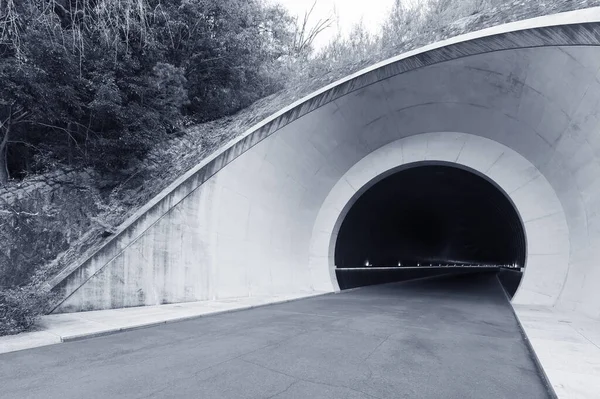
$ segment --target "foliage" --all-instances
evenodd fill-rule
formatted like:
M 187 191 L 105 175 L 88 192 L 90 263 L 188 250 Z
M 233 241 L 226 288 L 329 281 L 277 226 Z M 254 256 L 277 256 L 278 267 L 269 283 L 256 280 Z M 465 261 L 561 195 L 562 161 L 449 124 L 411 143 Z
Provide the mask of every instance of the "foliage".
M 0 158 L 0 171 L 6 164 L 10 173 L 16 177 L 51 169 L 57 165 L 92 166 L 101 172 L 119 172 L 132 169 L 149 149 L 181 131 L 183 117 L 190 114 L 198 121 L 212 120 L 232 113 L 281 88 L 281 81 L 273 79 L 273 70 L 282 54 L 286 54 L 292 39 L 292 21 L 281 7 L 267 6 L 259 0 L 41 0 L 0 0 Z M 0 184 L 6 183 L 8 176 L 0 173 Z
M 31 329 L 40 316 L 46 313 L 54 295 L 42 289 L 36 285 L 26 285 L 28 286 L 11 289 L 0 289 L 0 336 L 14 334 Z

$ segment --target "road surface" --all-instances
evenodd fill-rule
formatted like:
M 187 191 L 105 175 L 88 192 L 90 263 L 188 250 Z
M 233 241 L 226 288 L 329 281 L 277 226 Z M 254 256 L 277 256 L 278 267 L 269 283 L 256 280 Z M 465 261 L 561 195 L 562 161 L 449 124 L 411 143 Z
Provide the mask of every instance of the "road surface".
M 494 274 L 433 279 L 368 287 L 282 304 L 208 317 L 75 342 L 0 355 L 0 398 L 200 398 L 204 399 L 287 398 L 420 398 L 478 398 L 522 398 L 533 399 L 550 397 L 524 342 L 510 306 Z

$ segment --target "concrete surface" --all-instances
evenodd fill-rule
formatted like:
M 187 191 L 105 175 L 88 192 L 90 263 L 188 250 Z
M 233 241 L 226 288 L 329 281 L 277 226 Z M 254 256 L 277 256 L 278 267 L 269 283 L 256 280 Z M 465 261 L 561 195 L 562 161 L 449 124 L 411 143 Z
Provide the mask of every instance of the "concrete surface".
M 559 398 L 563 399 L 595 399 L 600 397 L 600 321 L 576 315 L 571 312 L 562 312 L 552 308 L 535 306 L 516 306 L 516 312 L 541 363 L 547 376 Z
M 309 263 L 311 270 L 329 270 L 330 277 L 336 274 L 332 251 L 342 222 L 349 209 L 363 192 L 390 174 L 421 161 L 439 161 L 478 173 L 495 183 L 512 201 L 519 213 L 524 226 L 527 242 L 527 257 L 524 277 L 514 299 L 514 303 L 553 305 L 560 295 L 568 272 L 570 243 L 568 225 L 558 197 L 550 184 L 535 166 L 517 152 L 497 142 L 475 135 L 448 132 L 444 133 L 424 133 L 397 140 L 378 148 L 355 163 L 334 186 L 327 196 L 316 218 L 311 238 Z
M 450 162 L 472 168 L 501 186 L 510 196 L 526 226 L 528 258 L 522 284 L 514 303 L 551 306 L 600 318 L 600 301 L 598 296 L 600 245 L 600 121 L 600 10 L 590 9 L 511 24 L 449 40 L 388 60 L 327 87 L 266 120 L 185 175 L 123 225 L 117 235 L 83 264 L 70 267 L 48 283 L 63 293 L 65 300 L 56 312 L 78 311 L 248 296 L 263 296 L 337 290 L 337 283 L 331 264 L 335 227 L 355 194 L 389 171 L 408 163 L 426 160 Z
M 179 304 L 175 304 L 95 311 L 64 314 L 55 314 L 42 316 L 38 324 L 37 331 L 8 336 L 0 337 L 0 354 L 54 344 L 120 332 L 211 315 L 233 311 L 244 310 L 267 305 L 286 302 L 321 294 L 314 293 L 307 295 L 287 295 L 264 297 L 253 297 L 235 298 L 211 301 L 190 302 Z
M 510 305 L 494 275 L 481 275 L 470 278 L 423 280 L 416 282 L 370 287 L 239 312 L 225 314 L 102 337 L 0 355 L 0 376 L 3 394 L 8 398 L 131 398 L 168 397 L 235 398 L 461 398 L 549 398 L 548 394 L 526 347 Z

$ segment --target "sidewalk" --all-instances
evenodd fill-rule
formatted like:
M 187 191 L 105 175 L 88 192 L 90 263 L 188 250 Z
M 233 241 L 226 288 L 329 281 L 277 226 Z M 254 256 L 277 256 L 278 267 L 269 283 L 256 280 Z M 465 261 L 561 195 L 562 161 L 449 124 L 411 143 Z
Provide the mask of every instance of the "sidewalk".
M 518 306 L 513 306 L 520 321 L 545 372 L 557 395 L 561 399 L 598 399 L 600 390 L 600 321 L 587 318 L 570 313 L 561 312 L 545 307 Z
M 324 293 L 305 293 L 291 295 L 248 297 L 196 302 L 95 311 L 49 315 L 44 316 L 40 319 L 38 331 L 0 337 L 0 354 L 10 352 L 104 335 L 205 316 L 291 301 L 326 294 Z

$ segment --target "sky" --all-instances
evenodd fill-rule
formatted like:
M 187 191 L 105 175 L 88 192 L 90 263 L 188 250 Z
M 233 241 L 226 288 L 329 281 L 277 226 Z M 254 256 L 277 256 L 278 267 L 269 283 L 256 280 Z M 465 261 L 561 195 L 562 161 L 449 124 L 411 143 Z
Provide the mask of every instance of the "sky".
M 313 13 L 315 21 L 326 17 L 336 10 L 340 30 L 344 33 L 348 32 L 354 25 L 360 22 L 361 18 L 366 27 L 370 27 L 373 32 L 377 30 L 383 21 L 385 17 L 394 4 L 394 0 L 318 0 Z M 312 6 L 315 0 L 270 0 L 273 2 L 277 2 L 283 5 L 289 10 L 292 15 L 299 15 L 302 17 L 307 10 Z M 315 47 L 319 48 L 326 44 L 337 32 L 337 28 L 333 27 L 322 33 L 315 43 Z

